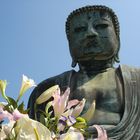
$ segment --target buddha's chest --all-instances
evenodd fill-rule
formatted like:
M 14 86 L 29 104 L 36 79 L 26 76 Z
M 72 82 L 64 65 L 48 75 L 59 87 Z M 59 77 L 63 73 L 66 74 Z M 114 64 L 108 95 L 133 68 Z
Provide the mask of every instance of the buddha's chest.
M 87 99 L 86 100 L 86 104 L 85 107 L 88 108 L 89 108 L 94 99 L 96 102 L 96 108 L 102 110 L 104 110 L 112 112 L 120 112 L 122 99 L 122 90 L 120 86 L 118 84 L 119 82 L 113 69 L 112 69 L 102 73 L 95 75 L 97 76 L 89 77 L 85 75 L 77 75 L 74 80 L 74 84 L 72 93 L 73 97 L 71 98 L 75 98 L 80 100 L 83 98 Z

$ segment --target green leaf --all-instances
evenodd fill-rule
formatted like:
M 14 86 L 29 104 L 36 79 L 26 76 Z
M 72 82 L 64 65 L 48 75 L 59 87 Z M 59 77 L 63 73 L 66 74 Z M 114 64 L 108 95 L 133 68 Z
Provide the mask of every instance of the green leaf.
M 20 112 L 24 111 L 24 102 L 22 102 L 18 107 L 18 109 Z
M 12 98 L 10 97 L 7 97 L 10 103 L 10 106 L 11 104 L 14 108 L 15 109 L 16 109 L 18 105 L 17 106 L 17 102 Z
M 6 111 L 11 112 L 11 108 L 10 110 L 9 105 L 8 103 L 5 107 L 4 105 L 4 110 L 8 110 Z
M 45 122 L 45 126 L 48 127 L 49 127 L 49 118 L 44 118 Z
M 40 117 L 40 122 L 43 124 L 45 124 L 45 118 L 43 114 L 41 114 Z
M 30 109 L 29 108 L 27 109 L 22 111 L 21 113 L 25 114 L 29 114 L 28 113 Z
M 53 115 L 53 111 L 50 111 L 47 115 L 47 117 L 51 118 L 49 117 L 53 116 L 52 113 Z

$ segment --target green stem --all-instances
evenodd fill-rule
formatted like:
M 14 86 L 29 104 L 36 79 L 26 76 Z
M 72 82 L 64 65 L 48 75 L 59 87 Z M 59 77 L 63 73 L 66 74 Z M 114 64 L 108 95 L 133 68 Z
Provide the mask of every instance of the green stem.
M 16 101 L 18 103 L 20 99 L 23 94 L 24 93 L 20 93 Z

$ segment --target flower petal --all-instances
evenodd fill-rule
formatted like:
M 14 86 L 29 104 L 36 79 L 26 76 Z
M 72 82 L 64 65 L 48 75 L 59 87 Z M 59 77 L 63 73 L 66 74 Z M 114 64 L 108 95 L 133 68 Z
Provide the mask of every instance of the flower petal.
M 72 100 L 71 100 L 68 102 L 67 109 L 69 109 L 74 106 L 78 104 L 79 102 L 81 102 L 76 99 Z
M 8 118 L 8 120 L 12 121 L 13 119 L 13 115 L 8 112 L 8 111 L 2 109 L 4 108 L 0 107 L 0 121 L 5 120 L 3 119 Z
M 36 103 L 38 104 L 42 104 L 43 103 L 52 97 L 55 92 L 59 89 L 59 86 L 57 85 L 55 85 L 51 87 L 45 91 L 37 98 Z
M 35 82 L 34 81 L 34 80 L 28 78 L 27 76 L 23 75 L 22 78 L 22 83 L 19 94 L 17 101 L 19 101 L 19 100 L 28 89 L 34 86 L 36 86 Z
M 61 109 L 63 110 L 62 114 L 66 108 L 66 106 L 68 102 L 70 92 L 70 88 L 67 88 L 63 95 L 61 97 Z
M 83 110 L 85 103 L 86 100 L 83 98 L 82 101 L 79 102 L 79 103 L 74 109 L 72 113 L 72 116 L 77 117 L 78 117 Z
M 19 119 L 17 122 L 15 129 L 17 136 L 17 140 L 26 140 L 24 139 L 29 140 L 36 140 L 36 136 L 35 129 L 39 135 L 40 140 L 52 140 L 51 135 L 51 131 L 50 133 L 49 129 L 39 122 L 38 122 L 26 117 L 22 117 L 24 118 Z
M 2 93 L 2 96 L 6 96 L 4 95 L 3 95 L 5 92 L 6 87 L 7 85 L 7 81 L 5 80 L 0 80 L 0 92 Z
M 66 126 L 66 122 L 67 118 L 65 116 L 61 116 L 59 120 L 59 122 L 57 126 L 57 128 L 59 132 L 63 131 Z
M 96 106 L 95 100 L 94 100 L 90 107 L 85 114 L 84 113 L 81 117 L 85 119 L 87 122 L 90 121 L 94 114 L 95 110 L 95 104 Z
M 7 84 L 7 81 L 5 80 L 0 80 L 0 91 L 2 95 L 3 98 L 7 100 L 8 104 L 9 102 L 9 100 L 5 93 L 6 88 Z
M 69 96 L 70 92 L 70 90 L 68 87 L 67 89 L 61 97 L 59 93 L 54 94 L 53 98 L 54 97 L 53 105 L 54 113 L 57 118 L 61 118 L 60 117 L 64 112 L 65 111 Z
M 12 114 L 13 114 L 13 118 L 15 121 L 23 117 L 28 117 L 28 115 L 27 114 L 23 114 L 21 113 L 16 109 L 15 109 Z
M 76 119 L 72 116 L 68 116 L 67 123 L 68 126 L 71 126 L 76 123 Z
M 11 133 L 11 131 L 13 128 L 16 122 L 17 121 L 11 121 L 7 124 L 3 124 L 2 127 L 2 129 L 5 133 L 7 136 Z M 0 136 L 0 138 L 1 138 L 1 137 Z
M 62 114 L 62 116 L 68 117 L 68 116 L 72 115 L 73 109 L 72 107 L 71 109 L 69 109 Z
M 97 130 L 98 134 L 98 138 L 94 140 L 108 140 L 107 134 L 105 129 L 104 129 L 98 125 L 93 125 L 93 128 L 94 126 Z
M 82 134 L 83 133 L 81 133 L 76 129 L 72 127 L 71 126 L 67 133 L 60 135 L 60 140 L 84 140 L 84 138 Z
M 60 92 L 58 92 L 53 95 L 54 99 L 52 102 L 52 104 L 54 111 L 54 115 L 59 118 L 63 112 L 63 110 L 61 108 L 61 101 Z

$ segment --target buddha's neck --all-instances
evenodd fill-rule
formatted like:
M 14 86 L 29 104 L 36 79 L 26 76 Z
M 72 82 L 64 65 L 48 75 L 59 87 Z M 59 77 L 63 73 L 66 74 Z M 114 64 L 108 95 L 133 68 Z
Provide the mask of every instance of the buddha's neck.
M 95 74 L 103 72 L 107 70 L 107 68 L 109 68 L 114 67 L 111 65 L 113 64 L 108 61 L 93 61 L 91 62 L 80 62 L 79 64 L 80 72 L 86 73 L 89 74 Z

